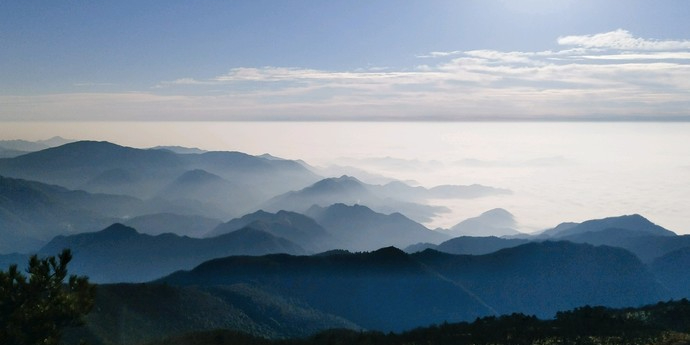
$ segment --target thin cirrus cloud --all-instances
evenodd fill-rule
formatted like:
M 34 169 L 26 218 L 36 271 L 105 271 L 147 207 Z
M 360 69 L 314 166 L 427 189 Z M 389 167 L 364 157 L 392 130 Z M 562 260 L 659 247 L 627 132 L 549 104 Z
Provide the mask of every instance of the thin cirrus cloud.
M 529 52 L 492 50 L 438 51 L 416 56 L 420 64 L 401 69 L 375 68 L 341 71 L 276 66 L 231 68 L 229 72 L 205 79 L 187 77 L 161 82 L 147 91 L 115 94 L 75 94 L 47 95 L 34 99 L 13 98 L 0 113 L 3 117 L 29 111 L 32 117 L 81 117 L 93 112 L 110 119 L 181 120 L 527 120 L 690 120 L 690 93 L 690 41 L 645 39 L 620 29 L 600 34 L 557 37 L 556 42 L 561 49 Z M 21 104 L 31 104 L 23 110 Z

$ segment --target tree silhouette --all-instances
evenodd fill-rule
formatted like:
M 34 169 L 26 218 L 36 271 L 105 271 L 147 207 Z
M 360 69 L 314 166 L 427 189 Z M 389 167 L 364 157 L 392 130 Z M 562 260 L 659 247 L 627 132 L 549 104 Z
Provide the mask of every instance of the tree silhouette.
M 30 258 L 26 276 L 19 272 L 16 265 L 10 266 L 7 272 L 0 271 L 0 344 L 9 345 L 32 345 L 36 344 L 51 345 L 59 345 L 63 330 L 67 327 L 80 325 L 83 321 L 82 317 L 88 313 L 93 306 L 95 295 L 95 286 L 89 283 L 87 277 L 79 277 L 75 275 L 67 276 L 67 265 L 72 257 L 70 250 L 65 250 L 56 257 L 48 257 L 41 260 L 35 255 Z

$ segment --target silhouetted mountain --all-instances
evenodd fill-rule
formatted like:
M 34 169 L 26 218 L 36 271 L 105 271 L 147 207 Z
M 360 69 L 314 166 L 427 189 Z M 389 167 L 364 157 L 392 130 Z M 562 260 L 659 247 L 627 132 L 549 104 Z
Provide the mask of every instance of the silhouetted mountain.
M 74 257 L 70 265 L 71 273 L 89 276 L 92 281 L 101 283 L 118 282 L 138 282 L 147 281 L 170 273 L 180 269 L 189 269 L 207 260 L 232 255 L 259 255 L 274 253 L 305 254 L 304 249 L 289 241 L 259 230 L 245 228 L 218 237 L 202 239 L 183 237 L 172 234 L 165 234 L 154 236 L 139 233 L 134 229 L 121 224 L 114 224 L 99 232 L 56 237 L 38 252 L 42 255 L 55 255 L 65 248 L 71 249 Z
M 438 245 L 426 242 L 421 242 L 416 244 L 410 245 L 404 248 L 405 253 L 414 253 L 423 251 L 429 249 L 437 250 Z
M 181 215 L 169 213 L 158 213 L 156 214 L 149 214 L 136 217 L 122 221 L 123 224 L 134 228 L 143 233 L 153 235 L 157 235 L 165 233 L 171 233 L 183 236 L 187 236 L 200 238 L 204 236 L 222 222 L 220 220 L 194 215 Z
M 602 219 L 590 220 L 579 224 L 573 223 L 565 223 L 560 225 L 553 229 L 547 230 L 541 233 L 538 238 L 562 238 L 568 236 L 590 232 L 595 232 L 611 228 L 628 230 L 638 232 L 643 232 L 649 235 L 660 236 L 676 236 L 675 233 L 651 222 L 638 214 L 615 217 L 611 217 Z
M 492 253 L 502 249 L 515 247 L 529 242 L 529 240 L 523 239 L 511 239 L 499 238 L 494 236 L 486 237 L 478 237 L 462 236 L 451 239 L 440 244 L 433 249 L 438 251 L 453 254 L 476 255 L 480 255 Z
M 43 244 L 56 235 L 76 233 L 101 229 L 119 218 L 134 214 L 145 209 L 144 203 L 140 200 L 130 197 L 99 194 L 92 194 L 81 191 L 73 191 L 61 187 L 19 179 L 0 177 L 0 238 L 0 253 L 15 252 L 27 252 L 36 250 Z
M 338 244 L 333 236 L 314 220 L 301 214 L 285 211 L 280 211 L 274 214 L 263 211 L 258 211 L 219 225 L 206 236 L 216 236 L 232 232 L 245 227 L 261 230 L 286 239 L 299 244 L 308 251 L 315 252 L 321 252 L 330 249 L 335 248 Z
M 384 330 L 399 330 L 445 320 L 464 320 L 491 313 L 490 309 L 475 299 L 471 294 L 421 265 L 403 252 L 394 248 L 384 248 L 371 253 L 322 255 L 306 257 L 283 255 L 272 255 L 260 257 L 231 257 L 209 261 L 188 272 L 178 272 L 160 281 L 168 284 L 202 286 L 221 286 L 253 282 L 289 299 L 299 301 L 328 314 L 338 315 L 366 328 Z
M 512 214 L 504 209 L 498 208 L 484 212 L 479 216 L 467 219 L 450 228 L 449 231 L 451 235 L 455 237 L 462 236 L 476 236 L 480 237 L 493 236 L 507 236 L 521 234 L 515 228 L 517 224 Z
M 448 238 L 448 236 L 439 232 L 431 230 L 399 213 L 387 215 L 375 212 L 365 206 L 358 205 L 350 206 L 343 204 L 335 204 L 325 208 L 314 206 L 304 213 L 315 220 L 336 238 L 340 248 L 357 251 L 370 250 L 392 245 L 403 248 L 415 243 L 424 242 L 438 243 Z
M 552 318 L 557 311 L 584 305 L 600 305 L 613 307 L 634 306 L 654 302 L 667 297 L 665 289 L 636 257 L 623 249 L 566 242 L 527 243 L 526 244 L 481 256 L 453 255 L 430 250 L 410 255 L 391 247 L 368 253 L 333 252 L 326 255 L 306 256 L 272 255 L 260 257 L 233 257 L 211 260 L 187 272 L 176 272 L 160 281 L 168 284 L 196 286 L 223 286 L 250 282 L 266 288 L 281 296 L 303 302 L 326 313 L 339 315 L 364 327 L 386 331 L 409 328 L 441 321 L 471 320 L 480 315 L 520 312 Z
M 650 264 L 650 268 L 663 286 L 668 289 L 671 297 L 675 299 L 690 298 L 690 269 L 690 247 L 684 247 L 666 254 L 656 259 Z
M 358 345 L 384 344 L 391 345 L 417 344 L 436 345 L 505 345 L 528 344 L 603 344 L 618 345 L 641 344 L 656 345 L 687 344 L 690 339 L 690 302 L 686 300 L 662 302 L 637 308 L 620 308 L 616 309 L 599 306 L 584 306 L 569 310 L 560 311 L 555 319 L 542 319 L 519 313 L 479 318 L 471 322 L 446 323 L 416 328 L 400 333 L 385 333 L 375 330 L 330 329 L 301 339 L 270 339 L 230 330 L 197 331 L 153 341 L 145 345 L 337 345 L 341 344 Z
M 332 328 L 360 330 L 358 326 L 342 318 L 324 313 L 292 300 L 287 299 L 250 284 L 239 284 L 220 287 L 199 288 L 152 284 L 115 284 L 98 286 L 95 305 L 91 313 L 87 316 L 85 325 L 68 333 L 66 338 L 75 340 L 67 343 L 76 343 L 80 339 L 85 339 L 90 344 L 139 344 L 144 342 L 182 334 L 186 332 L 222 329 L 240 331 L 262 337 L 278 338 L 295 337 L 304 337 L 319 331 Z
M 595 247 L 587 244 L 576 244 L 568 242 L 534 242 L 480 256 L 452 255 L 428 250 L 411 256 L 472 292 L 480 299 L 501 313 L 519 312 L 552 318 L 557 311 L 584 305 L 600 305 L 614 307 L 634 306 L 655 302 L 665 297 L 665 291 L 641 262 L 632 254 L 622 249 L 604 246 Z

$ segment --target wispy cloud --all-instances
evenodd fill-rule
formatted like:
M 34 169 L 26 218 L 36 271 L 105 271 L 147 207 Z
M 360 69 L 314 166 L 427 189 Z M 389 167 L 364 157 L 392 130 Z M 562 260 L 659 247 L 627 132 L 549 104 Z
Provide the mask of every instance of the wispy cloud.
M 454 51 L 450 51 L 446 52 L 440 51 L 436 51 L 425 54 L 421 54 L 416 56 L 418 58 L 435 58 L 446 57 L 455 55 L 459 55 L 463 54 L 463 51 L 459 51 L 458 50 Z
M 635 37 L 629 32 L 623 29 L 619 29 L 614 31 L 589 35 L 579 35 L 559 37 L 557 42 L 561 45 L 568 45 L 589 48 L 614 49 L 618 50 L 649 51 L 678 50 L 690 49 L 690 41 L 686 40 L 661 40 L 647 39 Z
M 188 120 L 466 120 L 503 119 L 690 119 L 690 41 L 643 39 L 622 29 L 610 32 L 590 35 L 560 37 L 556 41 L 561 49 L 542 51 L 518 51 L 480 50 L 436 52 L 418 56 L 431 63 L 401 69 L 383 68 L 363 68 L 350 71 L 336 71 L 308 68 L 271 66 L 259 67 L 237 67 L 211 78 L 184 77 L 161 82 L 146 91 L 119 94 L 87 93 L 3 98 L 0 118 L 11 119 L 66 117 L 103 117 L 156 120 L 163 119 Z

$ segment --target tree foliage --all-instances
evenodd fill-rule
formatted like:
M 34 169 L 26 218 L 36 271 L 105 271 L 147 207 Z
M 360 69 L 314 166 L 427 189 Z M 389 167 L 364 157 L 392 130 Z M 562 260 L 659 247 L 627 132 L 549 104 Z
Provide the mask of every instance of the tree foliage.
M 40 259 L 35 255 L 30 258 L 26 276 L 14 265 L 10 266 L 7 271 L 0 271 L 0 344 L 7 345 L 58 345 L 65 327 L 79 326 L 83 321 L 82 319 L 93 307 L 95 296 L 95 286 L 89 283 L 87 277 L 80 277 L 72 274 L 68 278 L 67 265 L 72 257 L 70 250 L 65 250 L 56 257 L 49 257 Z

